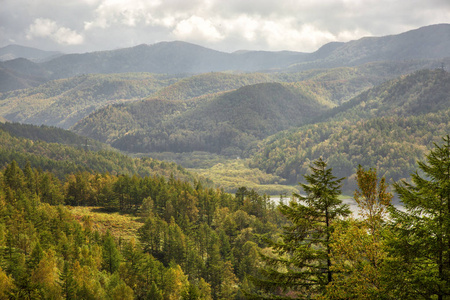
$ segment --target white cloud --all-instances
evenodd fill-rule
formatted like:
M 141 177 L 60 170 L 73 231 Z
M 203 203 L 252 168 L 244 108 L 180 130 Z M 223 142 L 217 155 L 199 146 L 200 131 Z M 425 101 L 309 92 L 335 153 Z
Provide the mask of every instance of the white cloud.
M 179 39 L 186 40 L 199 40 L 216 41 L 220 40 L 224 38 L 222 34 L 218 31 L 214 25 L 210 20 L 206 20 L 200 17 L 196 16 L 192 16 L 188 19 L 178 22 L 173 31 L 174 36 Z
M 151 11 L 156 7 L 160 5 L 160 1 L 152 1 L 136 0 L 132 1 L 122 0 L 103 0 L 100 5 L 99 4 L 95 10 L 95 16 L 93 21 L 85 21 L 85 29 L 88 30 L 98 27 L 103 29 L 108 28 L 117 24 L 125 25 L 131 27 L 135 27 L 142 23 L 146 23 L 148 16 L 151 16 Z
M 48 19 L 38 18 L 29 27 L 27 31 L 26 38 L 30 40 L 36 37 L 41 38 L 49 38 L 58 43 L 58 44 L 71 45 L 77 45 L 82 44 L 84 40 L 83 36 L 79 34 L 75 31 L 71 29 L 64 27 L 59 26 L 55 21 Z
M 59 43 L 58 50 L 69 49 L 87 51 L 135 46 L 131 43 L 152 43 L 163 40 L 179 39 L 224 51 L 233 51 L 241 49 L 314 51 L 325 43 L 332 41 L 346 41 L 366 36 L 394 34 L 399 33 L 426 25 L 449 22 L 450 18 L 450 0 L 319 0 L 304 0 L 300 1 L 288 0 L 108 0 L 0 0 L 3 6 L 0 10 L 1 46 L 12 40 L 26 45 L 49 49 L 54 48 L 55 44 L 44 44 L 50 40 Z

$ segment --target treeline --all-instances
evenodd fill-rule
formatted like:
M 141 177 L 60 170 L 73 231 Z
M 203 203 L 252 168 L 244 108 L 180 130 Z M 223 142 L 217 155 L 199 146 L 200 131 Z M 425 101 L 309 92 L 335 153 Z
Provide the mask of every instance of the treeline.
M 5 122 L 0 124 L 0 130 L 7 132 L 12 136 L 24 138 L 33 141 L 42 141 L 48 143 L 55 143 L 73 146 L 74 147 L 82 147 L 91 150 L 99 150 L 108 148 L 106 145 L 92 139 L 80 136 L 70 131 L 55 127 L 43 125 L 39 126 L 28 124 Z
M 29 162 L 32 167 L 51 172 L 59 178 L 64 179 L 66 174 L 81 172 L 92 172 L 118 174 L 137 174 L 141 176 L 148 176 L 157 174 L 168 178 L 172 175 L 176 178 L 191 182 L 201 179 L 174 163 L 160 161 L 150 158 L 132 158 L 113 150 L 100 150 L 104 145 L 86 138 L 75 136 L 71 133 L 63 130 L 43 126 L 39 127 L 31 125 L 2 124 L 6 131 L 0 130 L 0 166 L 4 167 L 14 159 L 22 168 Z M 208 179 L 201 178 L 205 185 L 212 185 Z M 44 140 L 53 141 L 48 143 L 40 140 L 42 136 Z M 71 144 L 58 144 L 57 142 L 67 142 Z M 33 139 L 24 138 L 21 136 L 27 136 Z
M 29 163 L 22 170 L 14 160 L 0 174 L 0 265 L 0 297 L 27 299 L 45 298 L 58 299 L 225 299 L 242 298 L 241 287 L 247 288 L 250 284 L 247 279 L 248 274 L 255 274 L 258 266 L 258 253 L 265 244 L 260 235 L 272 236 L 284 221 L 268 198 L 242 188 L 235 197 L 217 190 L 202 187 L 198 182 L 194 185 L 172 178 L 167 180 L 163 177 L 143 177 L 123 175 L 98 174 L 86 172 L 71 174 L 61 181 L 51 173 L 32 169 Z M 93 230 L 89 217 L 84 217 L 80 225 L 63 205 L 100 205 L 110 209 L 138 213 L 143 219 L 143 226 L 138 230 L 139 241 L 125 241 L 108 233 L 102 233 Z

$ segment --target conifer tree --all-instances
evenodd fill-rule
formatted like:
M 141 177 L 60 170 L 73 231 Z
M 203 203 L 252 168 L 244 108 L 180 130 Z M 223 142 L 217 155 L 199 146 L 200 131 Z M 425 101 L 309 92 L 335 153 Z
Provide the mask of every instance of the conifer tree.
M 418 162 L 419 168 L 423 173 L 416 172 L 411 175 L 412 184 L 402 180 L 394 184 L 395 189 L 403 203 L 405 211 L 392 209 L 391 214 L 395 236 L 391 240 L 391 248 L 393 259 L 390 265 L 392 288 L 398 292 L 397 296 L 406 299 L 448 299 L 450 295 L 450 135 L 443 138 L 444 143 L 441 147 L 435 143 L 435 148 L 426 157 L 426 162 Z
M 108 230 L 105 236 L 104 235 L 103 248 L 103 266 L 105 270 L 106 270 L 110 273 L 114 273 L 119 268 L 121 257 L 120 258 L 120 253 L 117 248 L 114 239 Z
M 60 285 L 62 289 L 62 292 L 64 299 L 68 300 L 72 299 L 76 299 L 75 298 L 76 283 L 73 277 L 73 273 L 67 261 L 64 261 L 64 264 L 63 269 L 59 277 L 60 281 Z
M 324 292 L 325 286 L 333 280 L 333 276 L 331 268 L 330 251 L 331 235 L 334 221 L 349 214 L 348 206 L 343 204 L 339 198 L 342 179 L 338 179 L 333 175 L 332 171 L 322 159 L 318 159 L 310 166 L 311 174 L 304 176 L 307 183 L 299 183 L 306 195 L 294 194 L 296 200 L 291 201 L 288 206 L 282 204 L 278 207 L 282 213 L 292 223 L 285 227 L 279 241 L 269 241 L 272 248 L 272 254 L 261 254 L 266 267 L 261 270 L 261 277 L 254 279 L 256 285 L 261 288 L 260 294 L 252 296 L 256 298 L 279 299 L 296 297 L 300 299 L 311 298 Z

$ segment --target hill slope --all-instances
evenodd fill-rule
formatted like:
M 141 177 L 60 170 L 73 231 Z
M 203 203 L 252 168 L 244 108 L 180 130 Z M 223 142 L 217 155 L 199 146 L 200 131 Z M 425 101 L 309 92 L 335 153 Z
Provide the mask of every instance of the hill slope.
M 93 111 L 108 104 L 131 100 L 136 100 L 152 94 L 163 87 L 176 82 L 177 78 L 173 78 L 162 75 L 157 75 L 145 73 L 126 73 L 114 75 L 84 75 L 66 79 L 54 80 L 35 88 L 11 92 L 0 95 L 0 115 L 11 121 L 31 124 L 57 126 L 64 128 L 68 128 Z
M 34 87 L 46 82 L 48 79 L 45 73 L 45 71 L 36 64 L 28 60 L 21 58 L 5 62 L 0 62 L 0 93 L 6 92 L 14 90 L 27 88 Z
M 450 74 L 441 70 L 425 70 L 394 80 L 363 93 L 326 116 L 326 122 L 307 125 L 295 130 L 278 134 L 267 139 L 253 159 L 253 166 L 285 178 L 292 183 L 300 181 L 308 168 L 309 162 L 321 156 L 327 159 L 338 177 L 344 176 L 353 177 L 358 164 L 368 167 L 377 167 L 381 176 L 396 180 L 407 177 L 416 167 L 415 163 L 432 147 L 432 142 L 438 142 L 440 138 L 450 132 Z
M 83 171 L 116 174 L 126 174 L 130 175 L 137 174 L 144 176 L 164 176 L 168 179 L 172 173 L 175 178 L 192 182 L 201 178 L 174 163 L 163 162 L 149 158 L 134 159 L 112 150 L 107 146 L 98 142 L 78 136 L 71 132 L 61 129 L 48 127 L 6 123 L 0 125 L 0 169 L 15 160 L 23 168 L 27 162 L 34 168 L 50 171 L 61 178 L 70 173 L 83 172 Z M 206 184 L 211 182 L 202 179 Z
M 108 104 L 145 97 L 149 95 L 153 98 L 164 100 L 185 100 L 201 96 L 211 97 L 216 93 L 228 91 L 248 85 L 266 82 L 288 82 L 294 85 L 298 82 L 307 88 L 310 94 L 325 103 L 330 102 L 338 105 L 358 94 L 362 91 L 384 81 L 418 69 L 429 64 L 428 60 L 413 63 L 371 63 L 355 67 L 345 67 L 333 69 L 322 69 L 305 71 L 297 73 L 255 73 L 247 74 L 207 73 L 184 78 L 180 76 L 171 76 L 143 73 L 127 73 L 104 75 L 84 75 L 71 78 L 52 81 L 35 88 L 1 94 L 0 115 L 15 122 L 24 122 L 39 125 L 43 124 L 68 128 L 83 118 L 92 111 Z M 43 83 L 46 80 L 38 76 L 43 69 L 28 69 L 29 75 L 17 74 L 10 70 L 1 68 L 0 62 L 0 90 L 4 85 L 16 88 L 22 88 Z M 19 67 L 24 73 L 31 62 L 24 60 L 10 61 Z M 2 71 L 6 72 L 2 78 Z
M 76 125 L 73 130 L 78 133 L 105 141 L 122 150 L 133 152 L 170 151 L 174 152 L 205 151 L 240 155 L 253 142 L 281 130 L 304 123 L 310 118 L 327 108 L 315 99 L 305 94 L 301 90 L 277 83 L 263 83 L 244 87 L 216 96 L 211 99 L 195 99 L 188 101 L 149 100 L 125 105 L 109 107 L 95 113 Z

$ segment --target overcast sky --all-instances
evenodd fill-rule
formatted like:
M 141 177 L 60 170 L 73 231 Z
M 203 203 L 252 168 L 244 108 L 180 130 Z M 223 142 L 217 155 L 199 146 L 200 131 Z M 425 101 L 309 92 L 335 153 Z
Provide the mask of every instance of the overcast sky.
M 65 52 L 83 52 L 114 49 L 134 46 L 140 44 L 152 44 L 163 41 L 179 40 L 193 43 L 221 51 L 232 52 L 238 50 L 289 50 L 305 52 L 313 52 L 325 43 L 333 41 L 348 41 L 367 36 L 378 36 L 396 34 L 423 26 L 441 23 L 450 23 L 450 0 L 0 0 L 0 48 L 9 44 L 16 44 L 40 48 L 46 50 L 57 50 Z

